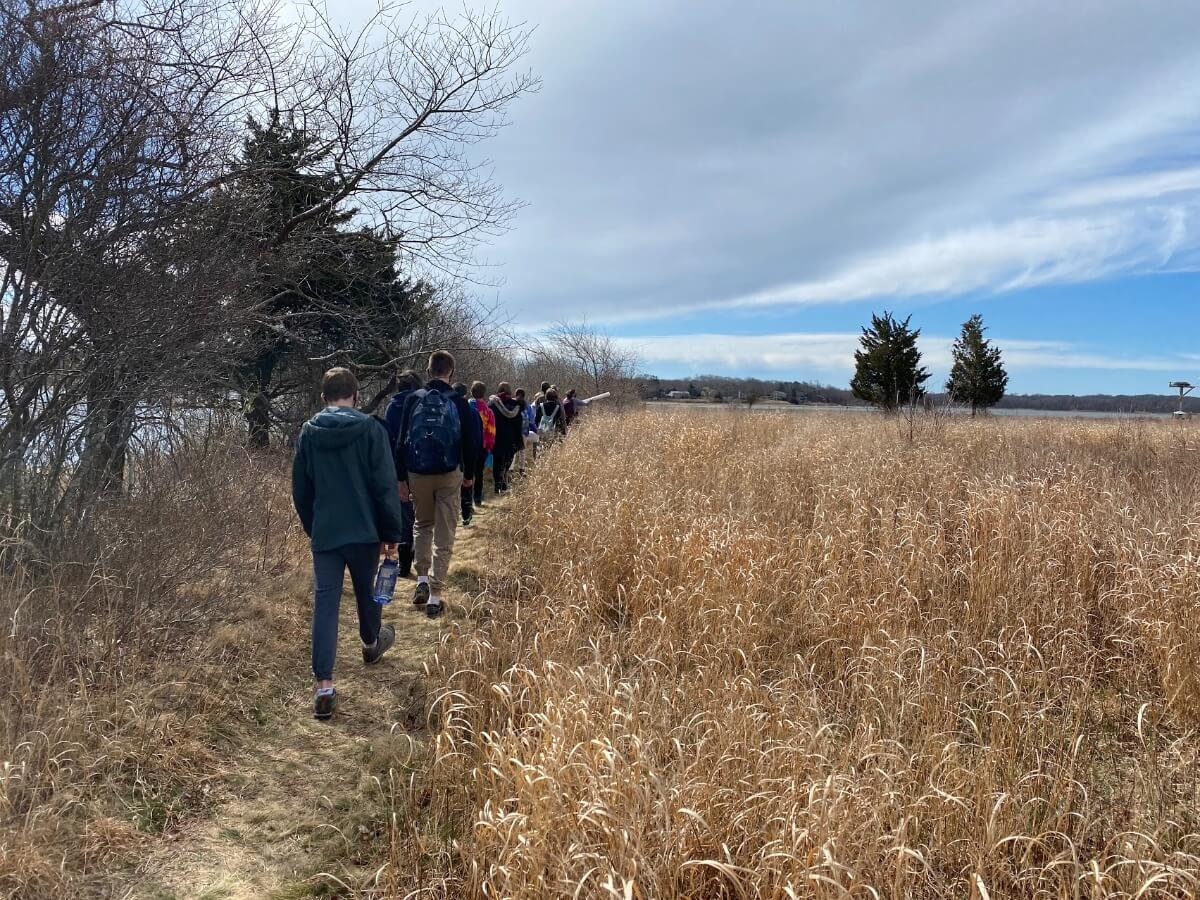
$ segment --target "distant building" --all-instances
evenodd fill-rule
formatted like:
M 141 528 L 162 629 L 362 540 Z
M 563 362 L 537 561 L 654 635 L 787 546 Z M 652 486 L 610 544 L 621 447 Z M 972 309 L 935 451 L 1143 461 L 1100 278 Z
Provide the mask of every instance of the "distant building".
M 775 390 L 771 395 L 771 400 L 782 401 L 788 401 L 789 399 L 787 392 L 780 390 Z
M 672 390 L 667 393 L 667 399 L 690 399 L 690 393 L 685 390 Z

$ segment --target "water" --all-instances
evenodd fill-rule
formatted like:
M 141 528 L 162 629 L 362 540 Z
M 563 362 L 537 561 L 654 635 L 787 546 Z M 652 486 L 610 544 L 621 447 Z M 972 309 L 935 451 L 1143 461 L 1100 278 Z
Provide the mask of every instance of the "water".
M 1120 411 L 1055 410 L 1009 409 L 993 409 L 990 414 L 1000 416 L 1035 417 L 1065 418 L 1106 419 L 1171 419 L 1172 415 L 1164 413 Z
M 1075 418 L 1080 419 L 1138 419 L 1171 420 L 1173 415 L 1166 413 L 1122 411 L 1045 410 L 1010 408 L 991 409 L 990 415 L 1010 417 Z M 788 405 L 773 403 L 760 403 L 753 407 L 754 412 L 773 411 L 788 413 L 813 413 L 818 412 L 864 414 L 876 412 L 872 406 L 843 406 L 828 404 L 812 404 Z M 722 409 L 743 411 L 747 408 L 742 404 L 730 402 L 725 404 L 702 401 L 648 401 L 648 405 L 653 408 L 716 410 Z M 953 416 L 969 416 L 969 409 L 953 407 L 946 410 L 939 406 L 938 412 L 948 411 Z
M 396 560 L 389 558 L 385 558 L 380 564 L 375 582 L 374 593 L 374 599 L 377 604 L 384 605 L 390 603 L 394 596 L 398 575 L 398 564 Z

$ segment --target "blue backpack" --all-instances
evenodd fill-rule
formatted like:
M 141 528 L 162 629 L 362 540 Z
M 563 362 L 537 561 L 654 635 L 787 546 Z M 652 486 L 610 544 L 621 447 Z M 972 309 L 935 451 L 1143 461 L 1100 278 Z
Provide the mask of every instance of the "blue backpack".
M 461 425 L 458 411 L 452 396 L 435 390 L 422 389 L 415 392 L 415 401 L 410 417 L 406 443 L 406 464 L 409 471 L 419 474 L 441 474 L 454 471 L 460 464 Z

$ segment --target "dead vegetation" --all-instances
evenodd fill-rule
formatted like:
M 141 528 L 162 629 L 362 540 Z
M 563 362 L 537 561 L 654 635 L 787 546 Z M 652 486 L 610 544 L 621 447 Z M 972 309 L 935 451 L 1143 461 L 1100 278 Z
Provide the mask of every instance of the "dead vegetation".
M 410 848 L 443 878 L 435 891 L 510 897 L 1193 897 L 1200 889 L 1200 469 L 1171 424 L 998 421 L 947 422 L 910 440 L 886 420 L 755 415 L 676 416 L 658 411 L 593 423 L 576 431 L 515 500 L 506 578 L 494 582 L 477 631 L 447 638 L 432 665 L 437 730 L 428 780 L 396 792 L 409 814 L 393 819 L 393 866 L 411 865 Z M 435 883 L 428 875 L 417 885 L 393 871 L 388 896 Z
M 266 593 L 276 576 L 291 571 L 297 558 L 290 507 L 275 457 L 250 458 L 235 444 L 210 437 L 203 445 L 184 445 L 171 454 L 141 454 L 134 463 L 138 483 L 130 496 L 99 507 L 89 546 L 70 548 L 56 559 L 39 559 L 29 544 L 11 540 L 0 553 L 0 676 L 7 690 L 0 722 L 4 764 L 0 808 L 0 897 L 105 896 L 129 865 L 156 840 L 208 805 L 224 744 L 248 717 L 254 698 L 239 693 L 239 685 L 278 664 L 276 624 L 282 613 Z

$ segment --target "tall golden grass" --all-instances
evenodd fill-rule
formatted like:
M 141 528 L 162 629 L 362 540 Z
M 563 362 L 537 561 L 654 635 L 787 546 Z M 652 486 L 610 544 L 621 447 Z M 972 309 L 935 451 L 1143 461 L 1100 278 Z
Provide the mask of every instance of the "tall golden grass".
M 442 836 L 462 894 L 497 897 L 1194 897 L 1200 886 L 1200 454 L 1186 445 L 1191 428 L 1174 423 L 943 421 L 909 431 L 877 417 L 655 413 L 590 421 L 552 452 L 515 500 L 511 546 L 494 548 L 497 572 L 476 629 L 450 634 L 433 661 L 436 734 L 424 818 Z

